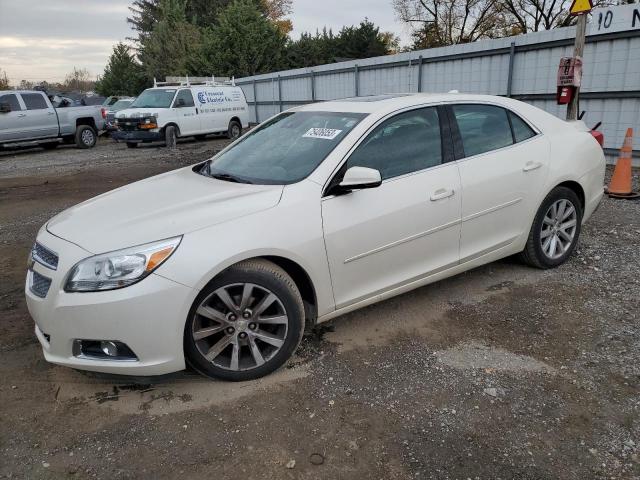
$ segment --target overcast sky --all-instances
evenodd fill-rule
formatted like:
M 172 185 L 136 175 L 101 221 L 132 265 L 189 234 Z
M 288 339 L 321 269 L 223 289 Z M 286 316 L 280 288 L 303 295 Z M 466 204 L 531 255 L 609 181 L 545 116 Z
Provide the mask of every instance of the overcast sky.
M 0 69 L 5 70 L 13 84 L 25 79 L 32 81 L 61 81 L 73 67 L 86 68 L 94 75 L 100 74 L 103 70 L 113 45 L 131 35 L 131 31 L 126 21 L 131 0 L 0 0 Z M 392 31 L 406 38 L 402 25 L 396 21 L 390 0 L 294 0 L 294 11 L 291 16 L 294 26 L 293 36 L 297 37 L 303 31 L 314 31 L 326 25 L 337 31 L 344 25 L 358 24 L 365 16 L 386 31 Z

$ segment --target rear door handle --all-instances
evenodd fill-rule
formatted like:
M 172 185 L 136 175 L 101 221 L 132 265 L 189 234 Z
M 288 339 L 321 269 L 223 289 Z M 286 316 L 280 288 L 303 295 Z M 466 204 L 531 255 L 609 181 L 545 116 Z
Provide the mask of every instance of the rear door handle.
M 25 113 L 21 113 L 16 116 L 20 117 L 25 117 L 26 115 Z
M 54 112 L 48 112 L 48 115 L 53 115 L 56 113 Z
M 456 192 L 452 189 L 448 189 L 442 188 L 437 190 L 431 194 L 430 199 L 432 201 L 436 201 L 444 199 L 453 196 Z
M 522 171 L 527 172 L 535 170 L 541 167 L 542 167 L 542 163 L 538 162 L 527 162 L 524 167 Z

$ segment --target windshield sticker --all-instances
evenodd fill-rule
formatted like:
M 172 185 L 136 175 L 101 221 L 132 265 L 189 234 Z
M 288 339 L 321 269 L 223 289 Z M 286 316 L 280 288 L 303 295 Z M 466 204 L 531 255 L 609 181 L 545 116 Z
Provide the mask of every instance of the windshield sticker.
M 303 136 L 303 138 L 313 138 L 331 140 L 335 139 L 343 130 L 324 128 L 310 128 Z

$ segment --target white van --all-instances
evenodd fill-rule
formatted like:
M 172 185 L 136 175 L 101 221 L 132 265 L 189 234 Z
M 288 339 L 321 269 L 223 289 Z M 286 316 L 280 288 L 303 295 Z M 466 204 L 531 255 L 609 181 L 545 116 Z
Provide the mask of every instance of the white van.
M 188 81 L 178 83 L 154 82 L 154 88 L 145 89 L 129 107 L 116 113 L 116 121 L 117 131 L 112 134 L 113 139 L 126 142 L 128 147 L 134 148 L 141 142 L 164 141 L 169 146 L 174 146 L 177 138 L 190 137 L 202 138 L 210 133 L 225 133 L 234 140 L 240 137 L 243 129 L 248 127 L 249 119 L 248 107 L 243 91 L 233 81 L 221 83 L 213 81 L 208 82 L 192 83 Z

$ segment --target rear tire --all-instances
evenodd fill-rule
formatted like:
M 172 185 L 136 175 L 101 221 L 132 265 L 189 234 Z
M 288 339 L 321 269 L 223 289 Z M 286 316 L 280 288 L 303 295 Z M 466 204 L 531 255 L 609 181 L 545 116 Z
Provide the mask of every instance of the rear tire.
M 554 268 L 566 262 L 574 250 L 578 242 L 580 233 L 583 213 L 580 200 L 574 191 L 566 187 L 555 187 L 543 201 L 536 215 L 524 250 L 520 255 L 521 259 L 531 266 L 542 269 Z
M 239 138 L 242 134 L 242 125 L 236 120 L 231 120 L 231 122 L 229 123 L 227 135 L 231 140 L 235 140 Z
M 127 147 L 130 148 L 136 148 L 138 147 L 138 143 L 136 142 L 126 142 Z
M 77 147 L 82 149 L 86 149 L 94 147 L 97 141 L 97 136 L 95 130 L 91 126 L 87 125 L 81 125 L 77 127 L 75 135 L 75 142 Z
M 167 147 L 170 148 L 176 148 L 177 140 L 177 129 L 174 125 L 170 125 L 165 128 L 165 142 Z
M 294 281 L 283 269 L 266 260 L 256 259 L 241 262 L 229 268 L 209 283 L 200 293 L 192 306 L 184 329 L 184 349 L 187 363 L 204 376 L 233 381 L 246 381 L 264 376 L 278 369 L 293 355 L 302 338 L 305 318 L 302 298 Z

